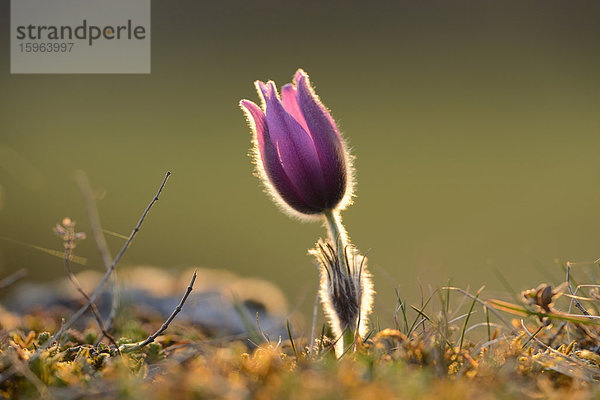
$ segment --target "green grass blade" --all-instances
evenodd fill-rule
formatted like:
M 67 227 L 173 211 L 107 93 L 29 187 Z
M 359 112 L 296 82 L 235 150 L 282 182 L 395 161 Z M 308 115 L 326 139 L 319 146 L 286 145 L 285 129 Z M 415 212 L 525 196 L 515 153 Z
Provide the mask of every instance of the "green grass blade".
M 292 349 L 294 353 L 294 354 L 297 358 L 298 356 L 294 340 L 291 332 L 289 320 L 287 320 L 286 323 L 287 330 L 289 338 L 291 343 Z

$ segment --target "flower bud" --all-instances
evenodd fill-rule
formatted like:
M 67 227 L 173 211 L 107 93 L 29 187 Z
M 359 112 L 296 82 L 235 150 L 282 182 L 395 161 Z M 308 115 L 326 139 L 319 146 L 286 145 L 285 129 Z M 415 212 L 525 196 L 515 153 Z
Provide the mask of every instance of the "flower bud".
M 239 103 L 246 113 L 254 135 L 254 151 L 259 172 L 266 186 L 285 209 L 292 210 L 294 214 L 308 216 L 342 208 L 349 203 L 351 196 L 351 169 L 347 152 L 337 127 L 331 116 L 312 89 L 307 75 L 300 68 L 295 75 L 295 84 L 287 84 L 283 86 L 280 99 L 275 84 L 271 81 L 264 83 L 258 80 L 255 85 L 262 100 L 262 108 L 248 100 L 243 100 Z

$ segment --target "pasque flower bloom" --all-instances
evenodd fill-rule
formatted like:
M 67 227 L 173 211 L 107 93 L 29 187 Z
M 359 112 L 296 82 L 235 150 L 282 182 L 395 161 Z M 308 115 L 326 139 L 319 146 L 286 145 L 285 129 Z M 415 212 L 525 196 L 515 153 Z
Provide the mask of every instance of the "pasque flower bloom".
M 264 83 L 258 80 L 255 84 L 262 99 L 263 108 L 248 100 L 242 100 L 240 104 L 246 113 L 255 135 L 255 144 L 256 162 L 264 181 L 275 197 L 281 199 L 283 203 L 302 215 L 320 214 L 344 206 L 351 197 L 351 170 L 344 144 L 336 125 L 330 114 L 320 101 L 311 86 L 307 74 L 300 68 L 295 75 L 295 84 L 287 84 L 282 87 L 280 99 L 275 84 L 271 81 Z
M 279 96 L 274 83 L 257 81 L 256 86 L 262 101 L 262 108 L 247 99 L 239 103 L 246 113 L 253 131 L 255 163 L 262 180 L 273 196 L 284 209 L 298 216 L 321 218 L 328 230 L 329 240 L 317 242 L 317 247 L 308 252 L 316 257 L 321 277 L 320 297 L 336 338 L 336 354 L 340 355 L 366 333 L 368 316 L 373 302 L 373 287 L 367 268 L 366 260 L 350 242 L 341 220 L 340 211 L 349 204 L 352 196 L 352 169 L 349 155 L 334 121 L 315 93 L 305 72 L 300 69 L 295 74 L 294 83 L 284 85 Z

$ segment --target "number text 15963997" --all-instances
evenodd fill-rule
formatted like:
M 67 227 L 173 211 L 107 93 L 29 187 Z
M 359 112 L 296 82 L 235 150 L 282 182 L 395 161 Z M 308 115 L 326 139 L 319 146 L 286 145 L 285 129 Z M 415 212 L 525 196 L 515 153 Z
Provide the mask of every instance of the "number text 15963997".
M 74 43 L 70 42 L 43 43 L 33 42 L 23 42 L 19 43 L 20 51 L 26 53 L 68 53 L 72 51 Z

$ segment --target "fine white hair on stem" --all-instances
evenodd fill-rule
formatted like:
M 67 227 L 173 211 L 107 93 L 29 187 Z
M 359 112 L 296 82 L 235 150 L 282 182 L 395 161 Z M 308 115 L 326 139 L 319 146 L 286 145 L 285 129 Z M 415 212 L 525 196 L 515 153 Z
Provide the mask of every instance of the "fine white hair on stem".
M 370 274 L 367 269 L 367 258 L 359 253 L 352 245 L 345 246 L 345 254 L 341 255 L 336 251 L 334 246 L 329 242 L 319 241 L 316 247 L 308 252 L 315 257 L 320 267 L 320 287 L 319 292 L 324 311 L 331 326 L 334 337 L 341 337 L 346 330 L 355 331 L 362 337 L 367 333 L 368 318 L 372 308 L 374 292 Z M 349 344 L 339 340 L 336 346 L 336 354 L 340 354 Z M 341 257 L 345 258 L 346 263 L 341 263 Z

